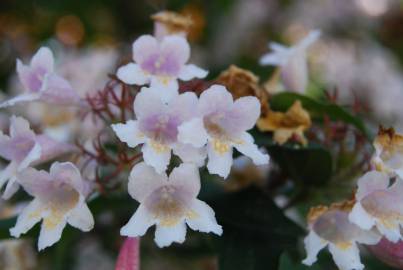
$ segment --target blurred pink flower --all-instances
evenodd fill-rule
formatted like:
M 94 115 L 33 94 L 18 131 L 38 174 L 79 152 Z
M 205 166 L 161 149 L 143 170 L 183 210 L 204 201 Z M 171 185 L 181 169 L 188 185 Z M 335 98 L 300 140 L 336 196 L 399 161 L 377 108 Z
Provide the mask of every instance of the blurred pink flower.
M 115 270 L 139 270 L 140 268 L 140 239 L 136 237 L 127 237 L 124 241 L 120 250 L 119 253 L 116 265 Z

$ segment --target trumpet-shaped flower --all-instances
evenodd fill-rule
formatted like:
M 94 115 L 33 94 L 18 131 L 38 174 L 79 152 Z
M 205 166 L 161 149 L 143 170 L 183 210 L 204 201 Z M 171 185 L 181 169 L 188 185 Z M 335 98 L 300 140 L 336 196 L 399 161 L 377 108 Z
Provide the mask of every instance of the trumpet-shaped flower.
M 321 206 L 316 208 L 311 209 L 309 216 L 309 234 L 304 240 L 307 256 L 303 263 L 307 265 L 312 265 L 317 259 L 317 255 L 321 250 L 327 246 L 338 268 L 342 270 L 360 270 L 365 268 L 361 262 L 357 243 L 361 243 L 370 245 L 374 245 L 380 241 L 381 237 L 377 232 L 373 230 L 367 231 L 362 229 L 354 224 L 350 223 L 348 217 L 348 207 L 336 204 L 331 206 L 330 208 Z
M 61 238 L 62 232 L 67 223 L 83 231 L 89 231 L 93 228 L 94 220 L 92 215 L 85 201 L 85 197 L 83 194 L 84 184 L 79 171 L 74 164 L 68 162 L 62 163 L 56 162 L 52 164 L 49 173 L 45 171 L 39 171 L 32 168 L 27 168 L 18 175 L 18 180 L 27 192 L 34 198 L 20 214 L 14 227 L 10 229 L 11 236 L 17 237 L 27 232 L 37 223 L 43 220 L 38 241 L 38 249 L 41 250 L 56 243 Z
M 186 234 L 186 223 L 191 229 L 207 233 L 212 232 L 218 235 L 222 235 L 222 228 L 217 223 L 214 212 L 207 204 L 201 201 L 196 198 L 200 190 L 200 178 L 198 170 L 195 165 L 184 163 L 174 169 L 168 178 L 165 173 L 159 174 L 151 167 L 143 163 L 139 163 L 133 169 L 130 175 L 128 187 L 129 193 L 134 199 L 140 202 L 140 205 L 129 221 L 121 230 L 121 234 L 125 236 L 135 237 L 144 235 L 150 226 L 156 224 L 155 241 L 159 247 L 169 246 L 171 243 L 176 242 L 180 243 L 184 242 Z
M 289 48 L 277 43 L 270 43 L 269 48 L 273 50 L 273 52 L 263 55 L 260 60 L 260 65 L 269 65 L 280 66 L 282 79 L 285 87 L 289 90 L 301 93 L 305 91 L 308 81 L 308 70 L 306 56 L 306 52 L 309 46 L 315 42 L 320 37 L 320 31 L 314 30 L 309 33 L 305 38 L 300 41 L 294 46 Z
M 160 42 L 155 37 L 148 35 L 143 35 L 136 40 L 133 44 L 133 59 L 135 63 L 130 63 L 118 69 L 117 74 L 119 79 L 128 84 L 143 85 L 150 84 L 150 90 L 158 92 L 160 96 L 164 101 L 168 101 L 178 94 L 178 79 L 185 81 L 191 80 L 193 78 L 204 78 L 208 72 L 192 64 L 186 64 L 190 55 L 190 48 L 188 43 L 185 38 L 176 35 L 164 37 Z
M 190 120 L 195 114 L 195 109 L 197 106 L 197 96 L 193 93 L 188 92 L 180 95 L 167 104 L 162 101 L 157 93 L 146 88 L 143 88 L 134 101 L 134 109 L 137 120 L 131 120 L 124 124 L 115 124 L 111 126 L 121 141 L 125 142 L 131 147 L 135 147 L 140 144 L 144 144 L 142 148 L 144 161 L 149 165 L 154 167 L 159 174 L 165 171 L 170 161 L 172 151 L 184 161 L 189 162 L 193 161 L 201 165 L 204 159 L 203 151 L 195 148 L 189 144 L 185 145 L 178 142 L 178 127 L 185 122 Z
M 395 132 L 393 128 L 385 129 L 381 127 L 376 138 L 374 139 L 375 154 L 372 160 L 372 162 L 375 166 L 377 170 L 385 172 L 392 175 L 396 174 L 401 178 L 403 178 L 403 135 Z
M 0 107 L 6 107 L 14 105 L 21 102 L 37 101 L 42 101 L 54 104 L 61 104 L 66 105 L 75 104 L 79 101 L 79 97 L 75 91 L 74 91 L 69 82 L 62 77 L 54 73 L 54 59 L 53 54 L 50 49 L 46 47 L 41 47 L 33 57 L 29 66 L 25 65 L 19 60 L 17 60 L 17 73 L 26 93 L 17 96 L 0 104 Z
M 10 137 L 0 132 L 0 156 L 11 162 L 0 172 L 0 189 L 6 182 L 7 184 L 3 196 L 4 199 L 8 199 L 18 190 L 19 186 L 16 175 L 28 166 L 38 164 L 50 160 L 60 155 L 76 150 L 73 146 L 63 143 L 59 143 L 44 135 L 36 135 L 30 128 L 28 121 L 21 117 L 12 116 L 10 119 Z
M 243 154 L 251 158 L 256 165 L 268 164 L 269 156 L 260 152 L 255 144 L 252 136 L 246 132 L 254 126 L 260 114 L 260 104 L 257 98 L 251 96 L 239 98 L 234 102 L 231 94 L 227 91 L 225 87 L 218 85 L 213 85 L 202 93 L 200 97 L 198 106 L 199 116 L 185 123 L 179 127 L 179 141 L 198 147 L 204 146 L 207 142 L 207 152 L 209 160 L 207 166 L 210 173 L 215 173 L 225 178 L 228 176 L 233 161 L 232 157 L 233 147 Z
M 390 186 L 390 179 L 388 175 L 384 173 L 375 171 L 372 171 L 367 173 L 358 180 L 358 189 L 356 195 L 356 202 L 349 216 L 350 221 L 363 229 L 368 230 L 375 226 L 384 237 L 393 242 L 396 242 L 403 238 L 400 230 L 403 223 L 403 201 L 402 197 L 403 187 L 403 183 L 401 179 L 396 179 L 394 183 Z

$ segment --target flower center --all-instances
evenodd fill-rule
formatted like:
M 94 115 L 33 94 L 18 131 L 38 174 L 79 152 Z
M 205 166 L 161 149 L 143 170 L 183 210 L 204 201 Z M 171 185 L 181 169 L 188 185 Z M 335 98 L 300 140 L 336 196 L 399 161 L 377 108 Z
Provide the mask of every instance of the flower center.
M 177 128 L 180 123 L 179 119 L 166 114 L 161 114 L 157 115 L 154 115 L 140 121 L 140 128 L 142 132 L 149 138 L 153 141 L 154 148 L 163 151 L 167 146 L 167 144 L 173 143 L 177 141 L 178 128 Z

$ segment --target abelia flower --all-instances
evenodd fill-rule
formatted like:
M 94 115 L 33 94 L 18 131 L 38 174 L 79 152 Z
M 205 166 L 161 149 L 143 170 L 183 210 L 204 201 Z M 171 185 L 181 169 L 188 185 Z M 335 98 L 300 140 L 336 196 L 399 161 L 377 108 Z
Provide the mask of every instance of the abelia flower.
M 386 129 L 382 127 L 379 128 L 378 134 L 374 141 L 375 154 L 371 161 L 375 166 L 377 170 L 390 174 L 391 176 L 396 175 L 403 179 L 403 135 L 396 133 L 393 128 Z
M 310 32 L 307 36 L 292 47 L 288 48 L 278 43 L 270 43 L 269 48 L 273 50 L 273 52 L 263 55 L 260 60 L 260 65 L 272 65 L 281 67 L 281 74 L 283 83 L 287 90 L 303 93 L 305 91 L 308 81 L 308 71 L 306 55 L 306 51 L 313 43 L 317 41 L 320 35 L 320 31 L 315 30 Z
M 18 190 L 19 186 L 16 177 L 18 173 L 29 166 L 36 165 L 75 150 L 73 146 L 63 143 L 59 143 L 44 135 L 36 135 L 30 128 L 28 121 L 21 117 L 11 116 L 10 121 L 10 137 L 0 132 L 0 156 L 5 159 L 11 162 L 4 168 L 0 174 L 0 189 L 6 182 L 7 185 L 3 194 L 3 199 L 8 199 Z
M 42 220 L 42 224 L 38 241 L 38 249 L 41 250 L 52 245 L 58 241 L 61 237 L 63 230 L 67 223 L 74 227 L 84 231 L 89 231 L 93 228 L 94 220 L 92 215 L 85 201 L 85 197 L 83 194 L 84 184 L 79 171 L 74 164 L 67 162 L 62 163 L 56 162 L 52 164 L 49 173 L 43 170 L 39 171 L 32 168 L 28 168 L 18 174 L 18 180 L 26 191 L 34 198 L 20 214 L 14 227 L 10 229 L 11 236 L 19 237 L 29 231 L 34 225 Z
M 377 231 L 373 230 L 364 230 L 354 224 L 350 223 L 348 217 L 348 212 L 351 207 L 350 202 L 334 205 L 328 207 L 321 206 L 312 208 L 308 216 L 309 228 L 309 234 L 304 240 L 305 248 L 308 256 L 303 261 L 304 264 L 311 265 L 317 261 L 317 255 L 323 248 L 328 247 L 334 261 L 340 270 L 361 270 L 365 268 L 361 262 L 357 243 L 373 245 L 379 242 L 381 237 Z
M 217 223 L 214 212 L 207 204 L 201 201 L 196 198 L 200 190 L 200 178 L 198 169 L 194 164 L 183 163 L 178 167 L 174 168 L 169 177 L 165 173 L 159 174 L 151 167 L 142 162 L 136 165 L 130 174 L 128 188 L 129 194 L 141 204 L 129 221 L 121 230 L 121 235 L 135 237 L 144 235 L 150 226 L 156 225 L 155 237 L 154 239 L 159 247 L 169 246 L 172 242 L 183 243 L 186 235 L 186 224 L 193 230 L 199 231 L 207 233 L 211 232 L 218 235 L 222 235 L 222 228 Z
M 179 141 L 198 147 L 203 147 L 207 142 L 207 152 L 209 160 L 207 166 L 210 173 L 215 173 L 225 178 L 228 176 L 233 161 L 232 154 L 234 147 L 243 154 L 251 158 L 256 165 L 268 164 L 269 156 L 260 152 L 255 144 L 252 136 L 245 131 L 253 128 L 260 114 L 260 104 L 257 98 L 249 96 L 240 98 L 234 101 L 231 94 L 227 91 L 225 87 L 220 85 L 213 85 L 201 94 L 198 105 L 198 110 L 199 116 L 187 122 L 180 126 L 178 135 Z
M 401 226 L 403 223 L 403 200 L 402 196 L 403 188 L 403 181 L 398 177 L 392 185 L 389 176 L 384 173 L 376 171 L 371 171 L 362 176 L 358 181 L 358 189 L 355 196 L 356 198 L 356 202 L 349 216 L 350 221 L 363 229 L 368 230 L 375 226 L 383 236 L 390 241 L 396 242 L 402 239 Z
M 17 96 L 0 104 L 0 107 L 5 107 L 12 106 L 21 102 L 38 101 L 49 102 L 47 103 L 68 105 L 75 104 L 79 101 L 79 97 L 71 86 L 69 82 L 62 77 L 54 73 L 54 59 L 53 54 L 49 48 L 45 47 L 41 47 L 33 57 L 29 66 L 25 65 L 18 59 L 17 62 L 17 73 L 26 93 Z
M 158 92 L 163 101 L 168 101 L 178 94 L 178 79 L 186 81 L 196 78 L 204 78 L 208 72 L 192 64 L 186 64 L 190 56 L 190 47 L 185 38 L 176 35 L 164 37 L 161 41 L 150 35 L 143 35 L 136 40 L 133 44 L 133 59 L 135 63 L 130 63 L 118 69 L 117 74 L 119 79 L 128 84 L 143 85 L 150 84 L 150 90 Z
M 178 127 L 185 122 L 190 120 L 195 114 L 195 109 L 197 106 L 197 96 L 193 93 L 189 92 L 179 95 L 168 104 L 163 102 L 157 93 L 146 88 L 142 88 L 142 90 L 136 97 L 134 103 L 134 110 L 137 120 L 130 120 L 124 124 L 113 124 L 112 128 L 121 141 L 127 143 L 129 147 L 135 147 L 140 144 L 143 144 L 142 150 L 144 161 L 149 165 L 154 167 L 158 173 L 165 171 L 171 158 L 171 152 L 179 156 L 184 162 L 194 162 L 199 165 L 203 165 L 205 157 L 202 149 L 196 149 L 190 144 L 183 144 L 178 141 Z

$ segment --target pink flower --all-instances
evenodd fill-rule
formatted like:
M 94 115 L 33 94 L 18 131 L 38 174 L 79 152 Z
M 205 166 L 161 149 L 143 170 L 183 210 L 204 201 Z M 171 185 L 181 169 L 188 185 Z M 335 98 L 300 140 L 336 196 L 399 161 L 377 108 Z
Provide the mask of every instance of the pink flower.
M 62 163 L 56 162 L 52 164 L 49 173 L 45 171 L 39 171 L 32 168 L 28 168 L 18 174 L 18 180 L 26 191 L 34 198 L 24 210 L 20 214 L 14 227 L 10 229 L 11 236 L 17 237 L 27 232 L 37 223 L 43 220 L 38 242 L 38 249 L 41 250 L 56 243 L 61 238 L 62 232 L 67 223 L 83 231 L 89 231 L 93 228 L 94 220 L 92 215 L 85 201 L 84 191 L 85 187 L 79 171 L 74 164 L 68 162 Z
M 234 147 L 243 154 L 251 158 L 256 165 L 268 164 L 269 156 L 260 152 L 255 144 L 252 136 L 246 132 L 254 126 L 260 114 L 260 104 L 257 98 L 250 96 L 240 98 L 234 101 L 231 95 L 224 86 L 214 85 L 202 93 L 199 100 L 198 109 L 198 116 L 180 126 L 178 136 L 180 142 L 193 145 L 195 147 L 202 147 L 207 143 L 208 162 L 207 167 L 210 173 L 214 173 L 226 178 L 230 171 L 233 161 L 232 156 Z
M 119 79 L 128 84 L 143 85 L 150 84 L 152 90 L 156 90 L 164 101 L 168 101 L 178 94 L 178 84 L 177 79 L 187 81 L 193 78 L 203 78 L 208 75 L 206 71 L 192 64 L 186 64 L 190 56 L 190 46 L 185 38 L 178 36 L 166 36 L 160 41 L 149 35 L 143 35 L 136 40 L 133 44 L 133 59 L 135 63 L 130 63 L 118 69 L 117 74 Z
M 75 91 L 72 88 L 69 82 L 60 76 L 54 73 L 54 58 L 50 49 L 46 47 L 41 47 L 33 57 L 29 66 L 25 65 L 19 60 L 17 60 L 17 72 L 20 80 L 25 89 L 26 93 L 22 94 L 0 104 L 0 107 L 5 107 L 12 106 L 20 102 L 41 101 L 56 104 L 61 104 L 66 105 L 75 104 L 79 101 L 79 97 Z
M 214 212 L 207 204 L 201 201 L 196 198 L 200 190 L 200 178 L 198 168 L 191 164 L 184 163 L 174 169 L 169 177 L 165 173 L 159 174 L 151 167 L 143 163 L 139 163 L 133 169 L 130 175 L 128 187 L 129 193 L 134 199 L 140 202 L 140 205 L 129 221 L 121 230 L 121 235 L 135 237 L 144 235 L 150 226 L 156 224 L 155 241 L 159 247 L 169 246 L 174 242 L 183 243 L 186 235 L 186 223 L 191 229 L 203 232 L 212 232 L 218 235 L 222 235 L 222 228 L 217 223 Z
M 376 245 L 373 245 L 367 246 L 372 253 L 379 259 L 389 265 L 398 269 L 403 269 L 403 241 L 398 241 L 400 242 L 394 243 L 389 241 L 385 238 L 382 238 L 380 242 Z

